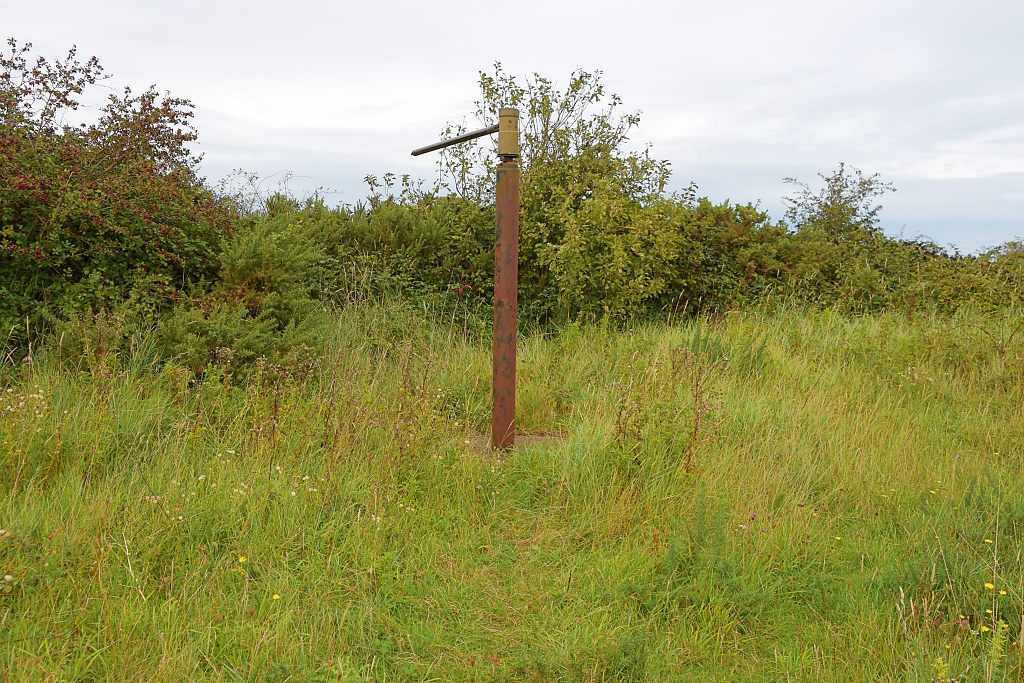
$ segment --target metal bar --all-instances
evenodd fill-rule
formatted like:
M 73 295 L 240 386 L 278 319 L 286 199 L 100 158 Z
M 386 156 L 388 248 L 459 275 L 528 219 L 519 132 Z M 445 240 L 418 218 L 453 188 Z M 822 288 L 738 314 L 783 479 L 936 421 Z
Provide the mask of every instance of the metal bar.
M 499 132 L 499 125 L 495 124 L 486 128 L 471 132 L 446 140 L 422 147 L 412 151 L 412 156 L 418 156 L 426 153 L 471 140 L 487 135 Z
M 518 245 L 520 198 L 520 172 L 514 157 L 506 156 L 497 169 L 496 208 L 496 229 L 494 311 L 493 366 L 492 449 L 506 449 L 514 446 L 515 425 L 516 353 L 517 331 Z

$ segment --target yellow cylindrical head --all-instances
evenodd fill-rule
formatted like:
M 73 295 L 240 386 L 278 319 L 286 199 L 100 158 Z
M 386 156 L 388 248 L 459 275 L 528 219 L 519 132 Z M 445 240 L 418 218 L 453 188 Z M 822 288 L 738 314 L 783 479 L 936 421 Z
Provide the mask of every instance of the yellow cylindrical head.
M 512 108 L 502 108 L 499 112 L 499 121 L 498 152 L 499 156 L 519 156 L 519 132 L 518 128 L 519 114 L 519 110 Z

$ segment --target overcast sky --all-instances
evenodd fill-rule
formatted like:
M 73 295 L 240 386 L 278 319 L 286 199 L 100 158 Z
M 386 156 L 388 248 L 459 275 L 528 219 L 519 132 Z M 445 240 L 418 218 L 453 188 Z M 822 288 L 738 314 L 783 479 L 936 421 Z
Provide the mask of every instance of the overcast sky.
M 810 182 L 844 162 L 894 183 L 898 191 L 883 198 L 882 224 L 888 232 L 912 237 L 921 234 L 970 252 L 1024 235 L 1024 1 L 873 1 L 547 2 L 245 2 L 179 0 L 175 2 L 0 0 L 0 23 L 4 35 L 35 43 L 37 53 L 56 58 L 76 43 L 82 56 L 95 54 L 113 77 L 105 84 L 143 89 L 150 84 L 194 102 L 205 175 L 215 181 L 237 167 L 267 176 L 290 169 L 294 192 L 330 187 L 334 201 L 353 203 L 365 194 L 364 175 L 391 172 L 433 179 L 432 158 L 410 158 L 410 149 L 434 141 L 445 122 L 460 122 L 473 110 L 479 73 L 499 60 L 511 75 L 539 73 L 563 85 L 573 69 L 602 70 L 607 88 L 623 97 L 625 108 L 643 112 L 633 143 L 652 143 L 655 156 L 671 161 L 675 189 L 694 181 L 714 201 L 755 202 L 781 218 L 786 175 Z

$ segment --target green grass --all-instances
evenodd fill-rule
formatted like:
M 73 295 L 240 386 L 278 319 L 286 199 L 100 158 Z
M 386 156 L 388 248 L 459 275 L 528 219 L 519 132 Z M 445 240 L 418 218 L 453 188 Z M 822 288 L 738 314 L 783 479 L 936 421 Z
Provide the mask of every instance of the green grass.
M 395 304 L 364 304 L 343 312 L 319 359 L 240 374 L 210 372 L 203 382 L 172 365 L 160 366 L 145 339 L 124 358 L 105 357 L 76 372 L 42 362 L 7 373 L 0 403 L 2 446 L 0 580 L 0 669 L 10 681 L 667 681 L 1001 681 L 1020 677 L 1019 639 L 1024 598 L 1021 351 L 1000 346 L 999 321 L 842 317 L 828 313 L 744 313 L 677 326 L 577 327 L 521 340 L 520 427 L 565 437 L 495 457 L 466 445 L 489 421 L 489 344 L 466 320 Z M 703 417 L 694 439 L 694 405 Z

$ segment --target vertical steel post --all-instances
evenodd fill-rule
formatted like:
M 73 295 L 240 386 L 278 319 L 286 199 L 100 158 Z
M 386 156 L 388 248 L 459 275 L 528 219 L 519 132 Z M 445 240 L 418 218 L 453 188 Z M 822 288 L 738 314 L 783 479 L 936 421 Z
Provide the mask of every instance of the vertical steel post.
M 518 125 L 519 111 L 511 108 L 502 108 L 499 113 L 498 152 L 501 162 L 497 169 L 496 204 L 496 230 L 494 304 L 492 442 L 493 449 L 505 449 L 515 446 L 515 404 L 516 370 L 519 217 L 520 204 L 519 169 L 517 161 L 519 154 Z

